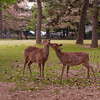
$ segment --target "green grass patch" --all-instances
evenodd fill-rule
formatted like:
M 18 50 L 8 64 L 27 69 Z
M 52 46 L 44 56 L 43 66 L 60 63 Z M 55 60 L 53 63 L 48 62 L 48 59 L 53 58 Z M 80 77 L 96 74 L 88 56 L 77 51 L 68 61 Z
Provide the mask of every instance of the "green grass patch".
M 60 91 L 59 90 L 55 90 L 54 93 L 60 93 Z

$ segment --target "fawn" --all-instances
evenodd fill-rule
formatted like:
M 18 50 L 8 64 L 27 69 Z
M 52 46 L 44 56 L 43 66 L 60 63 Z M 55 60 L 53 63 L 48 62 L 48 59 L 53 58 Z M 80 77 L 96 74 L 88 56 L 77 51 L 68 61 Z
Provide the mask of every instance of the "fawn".
M 62 82 L 62 78 L 66 64 L 67 66 L 67 72 L 66 70 L 67 76 L 67 80 L 68 78 L 68 73 L 70 66 L 76 66 L 81 64 L 85 66 L 87 69 L 87 76 L 89 79 L 89 69 L 90 67 L 93 73 L 95 78 L 96 78 L 95 75 L 94 71 L 92 67 L 89 63 L 89 54 L 84 52 L 62 52 L 61 49 L 63 48 L 60 48 L 63 44 L 50 43 L 50 46 L 55 50 L 56 54 L 63 65 L 62 70 L 61 76 L 61 80 Z
M 44 79 L 44 70 L 45 62 L 47 61 L 49 54 L 49 48 L 50 40 L 42 40 L 44 41 L 40 44 L 44 45 L 44 48 L 39 48 L 31 46 L 26 49 L 24 53 L 25 60 L 23 72 L 23 75 L 24 77 L 24 73 L 26 65 L 27 64 L 29 68 L 30 74 L 32 76 L 31 68 L 30 67 L 33 62 L 36 62 L 38 65 L 40 71 L 39 74 L 40 79 L 41 77 L 41 70 L 42 72 L 42 76 Z

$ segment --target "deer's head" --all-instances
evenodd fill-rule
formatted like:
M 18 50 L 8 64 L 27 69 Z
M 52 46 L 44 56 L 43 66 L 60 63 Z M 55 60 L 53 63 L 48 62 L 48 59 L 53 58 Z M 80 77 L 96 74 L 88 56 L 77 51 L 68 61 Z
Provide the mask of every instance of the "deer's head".
M 45 46 L 50 44 L 50 40 L 43 40 L 43 42 L 41 44 Z
M 61 47 L 63 44 L 51 43 L 50 42 L 50 46 L 55 50 L 61 51 L 59 50 L 63 49 Z

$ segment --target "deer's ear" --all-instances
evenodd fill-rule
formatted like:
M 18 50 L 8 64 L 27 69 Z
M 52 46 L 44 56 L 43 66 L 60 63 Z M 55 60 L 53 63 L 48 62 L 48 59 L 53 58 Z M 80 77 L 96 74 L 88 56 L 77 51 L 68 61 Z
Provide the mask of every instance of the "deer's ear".
M 59 44 L 59 46 L 63 46 L 63 44 Z

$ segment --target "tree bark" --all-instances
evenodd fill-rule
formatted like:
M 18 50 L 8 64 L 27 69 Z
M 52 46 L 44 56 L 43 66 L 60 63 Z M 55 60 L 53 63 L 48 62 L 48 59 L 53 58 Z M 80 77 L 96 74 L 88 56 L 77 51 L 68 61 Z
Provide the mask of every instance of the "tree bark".
M 7 30 L 6 31 L 7 39 L 9 39 L 10 38 L 9 33 L 10 33 L 9 29 Z
M 19 34 L 20 32 L 20 40 L 22 40 L 22 32 L 20 30 Z
M 84 0 L 84 3 L 82 8 L 80 21 L 79 26 L 79 31 L 77 37 L 76 44 L 83 44 L 84 35 L 85 21 L 87 13 L 88 6 L 89 4 L 89 0 Z
M 98 0 L 94 0 L 93 3 L 94 1 L 93 5 L 94 3 L 93 7 L 94 9 L 93 20 L 92 18 L 93 23 L 92 30 L 92 40 L 91 47 L 95 48 L 98 47 L 98 9 L 95 8 L 98 6 Z
M 0 40 L 2 37 L 2 11 L 0 9 Z
M 63 38 L 65 38 L 65 29 L 63 29 Z
M 37 17 L 37 21 L 36 34 L 36 44 L 40 44 L 41 42 L 41 27 L 42 17 L 42 13 L 41 0 L 37 0 L 38 13 Z
M 50 29 L 48 27 L 46 30 L 46 39 L 50 39 Z

